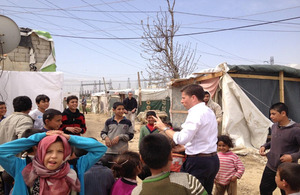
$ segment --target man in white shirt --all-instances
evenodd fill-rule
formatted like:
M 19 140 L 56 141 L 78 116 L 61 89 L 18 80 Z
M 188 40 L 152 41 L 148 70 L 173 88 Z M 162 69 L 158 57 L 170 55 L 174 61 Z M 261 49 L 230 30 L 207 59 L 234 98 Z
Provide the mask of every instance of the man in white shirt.
M 185 122 L 181 125 L 182 129 L 180 132 L 175 132 L 164 125 L 159 118 L 154 118 L 157 120 L 156 127 L 161 131 L 165 131 L 166 134 L 173 139 L 176 144 L 181 144 L 185 146 L 185 153 L 187 154 L 187 158 L 181 169 L 182 172 L 187 172 L 197 178 L 201 182 L 208 194 L 211 194 L 213 189 L 214 179 L 219 169 L 219 160 L 217 154 L 217 139 L 218 131 L 217 126 L 218 126 L 214 112 L 204 104 L 203 100 L 204 96 L 204 90 L 200 85 L 192 84 L 181 89 L 182 97 L 181 102 L 186 109 L 188 109 L 188 115 Z

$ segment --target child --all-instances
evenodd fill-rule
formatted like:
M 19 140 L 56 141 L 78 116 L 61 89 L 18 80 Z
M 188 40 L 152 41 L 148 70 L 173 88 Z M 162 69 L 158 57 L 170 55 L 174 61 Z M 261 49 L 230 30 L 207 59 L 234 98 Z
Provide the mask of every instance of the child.
M 159 133 L 158 129 L 155 128 L 154 125 L 155 120 L 154 120 L 153 116 L 156 117 L 156 113 L 153 111 L 148 111 L 146 114 L 147 125 L 141 127 L 140 132 L 139 144 L 140 144 L 142 139 L 147 135 L 148 135 L 152 133 Z
M 260 186 L 260 194 L 271 194 L 275 190 L 277 186 L 275 180 L 276 172 L 279 164 L 286 162 L 297 162 L 300 157 L 300 150 L 299 152 L 300 144 L 300 125 L 288 118 L 288 108 L 286 104 L 279 102 L 280 103 L 273 104 L 270 108 L 270 118 L 274 123 L 271 130 L 271 141 L 261 146 L 260 151 L 260 156 L 267 156 L 268 161 L 264 170 L 261 181 Z M 270 149 L 267 155 L 266 155 L 265 150 Z
M 230 137 L 226 135 L 220 135 L 222 136 L 218 136 L 218 140 L 217 144 L 218 148 L 218 155 L 220 162 L 220 167 L 215 179 L 215 185 L 216 189 L 214 193 L 216 195 L 224 195 L 226 190 L 229 195 L 237 195 L 237 181 L 238 177 L 240 179 L 243 174 L 245 169 L 241 161 L 237 155 L 233 153 L 233 152 L 229 149 L 234 147 L 232 141 Z
M 105 139 L 105 144 L 108 148 L 108 149 L 105 155 L 106 156 L 106 160 L 112 162 L 114 157 L 123 152 L 128 150 L 128 142 L 132 139 L 134 135 L 133 128 L 131 121 L 127 119 L 123 116 L 124 112 L 124 107 L 123 103 L 119 102 L 114 102 L 113 107 L 114 116 L 106 121 L 105 124 L 104 128 L 101 132 L 101 136 L 104 141 Z
M 67 102 L 68 108 L 63 111 L 62 119 L 62 123 L 63 123 L 60 128 L 60 130 L 62 130 L 67 134 L 78 135 L 83 134 L 86 132 L 86 128 L 85 119 L 84 115 L 77 109 L 78 105 L 78 97 L 73 95 L 67 97 Z
M 143 180 L 142 184 L 137 186 L 132 192 L 133 195 L 140 194 L 167 194 L 178 195 L 193 194 L 203 195 L 207 193 L 201 183 L 193 176 L 187 173 L 180 173 L 174 172 L 170 173 L 170 166 L 172 161 L 171 150 L 171 146 L 168 139 L 164 135 L 160 134 L 151 134 L 144 137 L 140 145 L 140 151 L 141 161 L 149 167 L 152 174 L 153 175 Z
M 182 166 L 186 159 L 185 150 L 184 146 L 182 145 L 177 144 L 176 146 L 175 142 L 163 131 L 159 133 L 162 134 L 166 136 L 170 143 L 172 148 L 172 163 L 170 169 L 170 171 L 175 172 L 180 172 Z M 172 129 L 176 132 L 178 132 L 181 130 L 178 128 Z M 170 126 L 169 128 L 171 128 Z
M 139 154 L 135 152 L 127 151 L 126 151 L 120 155 L 116 158 L 112 168 L 115 178 L 119 178 L 115 183 L 112 188 L 111 195 L 120 195 L 118 194 L 126 195 L 130 195 L 132 191 L 137 185 L 136 177 L 141 171 L 142 167 Z
M 33 128 L 38 129 L 42 129 L 44 125 L 43 120 L 43 114 L 49 106 L 50 99 L 47 95 L 41 94 L 42 95 L 38 95 L 35 100 L 38 108 L 34 109 L 35 110 L 30 111 L 29 115 L 34 119 L 34 124 Z
M 38 133 L 33 135 L 28 138 L 23 138 L 0 145 L 0 164 L 10 175 L 14 177 L 15 182 L 12 194 L 67 194 L 73 190 L 84 194 L 84 172 L 90 168 L 93 164 L 99 160 L 106 150 L 106 147 L 94 139 L 75 136 L 66 134 L 61 131 L 49 131 L 45 133 Z M 71 148 L 70 144 L 74 145 L 75 147 L 82 148 L 88 151 L 88 154 L 78 159 L 77 165 L 77 169 L 78 179 L 76 173 L 73 169 L 70 169 L 70 165 L 66 162 L 71 153 Z M 31 163 L 27 164 L 25 159 L 21 159 L 15 156 L 23 150 L 30 148 L 38 144 L 37 152 Z
M 5 113 L 6 115 L 7 110 L 5 102 L 1 101 L 0 102 L 0 123 L 5 117 Z
M 0 124 L 0 144 L 2 144 L 16 139 L 21 138 L 22 134 L 25 130 L 30 129 L 33 127 L 33 121 L 31 117 L 27 114 L 30 112 L 32 106 L 32 102 L 30 98 L 26 96 L 19 96 L 15 98 L 14 98 L 13 102 L 14 112 L 6 118 Z
M 275 179 L 277 186 L 278 187 L 286 192 L 285 193 L 285 194 L 290 195 L 299 195 L 300 193 L 300 176 L 299 178 L 300 172 L 300 165 L 296 163 L 290 163 L 286 162 L 281 164 L 280 164 L 277 170 L 276 176 Z
M 43 115 L 43 121 L 45 125 L 44 126 L 42 130 L 46 132 L 46 131 L 51 130 L 58 130 L 60 127 L 62 123 L 62 113 L 60 111 L 53 109 L 47 109 Z

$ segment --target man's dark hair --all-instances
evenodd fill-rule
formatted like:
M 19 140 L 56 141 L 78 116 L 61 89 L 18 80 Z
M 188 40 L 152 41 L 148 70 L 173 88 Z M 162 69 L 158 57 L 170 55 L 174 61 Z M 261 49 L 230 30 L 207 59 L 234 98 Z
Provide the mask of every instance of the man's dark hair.
M 58 115 L 62 115 L 62 114 L 59 110 L 53 109 L 48 109 L 44 112 L 43 117 L 43 121 L 45 125 L 45 121 L 46 119 L 51 120 L 55 117 L 54 116 Z
M 82 156 L 87 154 L 89 152 L 85 150 L 80 148 L 75 147 L 73 148 L 74 150 L 73 151 L 76 157 L 78 157 L 78 158 Z
M 204 95 L 207 95 L 207 93 L 210 97 L 210 93 L 208 91 L 204 91 Z
M 155 111 L 148 111 L 146 114 L 146 119 L 148 116 L 152 116 L 156 117 L 156 115 Z
M 22 112 L 30 110 L 32 107 L 32 103 L 31 99 L 27 96 L 19 96 L 13 99 L 13 103 L 14 111 L 17 112 Z
M 119 106 L 123 106 L 125 105 L 121 102 L 115 102 L 113 105 L 113 109 L 115 109 Z
M 203 101 L 204 95 L 204 91 L 202 87 L 203 86 L 201 86 L 197 84 L 191 84 L 189 85 L 188 85 L 182 88 L 181 91 L 182 93 L 183 91 L 186 95 L 190 96 L 195 95 L 199 101 Z
M 169 157 L 171 153 L 171 146 L 169 141 L 164 135 L 160 134 L 151 134 L 146 136 L 142 139 L 142 140 L 139 147 L 141 156 L 146 165 L 153 169 L 159 169 L 167 165 L 168 161 L 169 161 Z
M 5 105 L 5 102 L 1 101 L 0 100 L 0 105 Z
M 284 180 L 288 183 L 291 189 L 292 190 L 298 192 L 300 191 L 300 176 L 299 178 L 300 172 L 300 165 L 296 163 L 285 162 L 281 164 L 280 164 L 277 170 L 279 171 L 279 174 L 281 181 Z
M 44 101 L 48 101 L 49 103 L 50 99 L 47 95 L 41 94 L 37 96 L 35 100 L 37 104 L 41 103 L 39 102 L 43 100 Z
M 45 132 L 40 129 L 28 129 L 24 131 L 21 136 L 22 138 L 26 138 L 30 137 L 30 136 L 35 134 L 37 133 L 41 133 Z M 32 147 L 26 150 L 27 153 L 32 153 L 33 151 Z
M 217 143 L 221 141 L 230 148 L 233 148 L 234 146 L 232 140 L 229 136 L 225 135 L 220 135 L 222 136 L 218 136 L 218 140 Z
M 275 110 L 279 112 L 280 114 L 283 110 L 284 111 L 286 112 L 286 116 L 288 116 L 288 109 L 287 105 L 281 102 L 280 102 L 273 104 L 270 108 L 270 110 Z
M 72 99 L 76 99 L 78 102 L 78 97 L 74 95 L 70 95 L 72 96 L 68 96 L 67 99 L 67 105 Z

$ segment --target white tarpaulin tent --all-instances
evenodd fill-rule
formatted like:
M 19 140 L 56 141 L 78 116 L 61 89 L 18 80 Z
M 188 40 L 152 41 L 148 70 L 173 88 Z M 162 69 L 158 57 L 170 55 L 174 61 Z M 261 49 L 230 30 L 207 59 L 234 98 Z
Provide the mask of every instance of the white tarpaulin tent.
M 49 108 L 53 108 L 62 111 L 63 109 L 62 102 L 63 98 L 62 94 L 63 80 L 63 73 L 59 72 L 42 72 L 8 71 L 2 71 L 0 78 L 0 100 L 5 102 L 8 110 L 6 116 L 13 112 L 13 107 L 12 102 L 15 97 L 20 96 L 28 96 L 32 101 L 32 109 L 35 109 L 36 107 L 35 99 L 38 94 L 44 94 L 50 97 L 50 104 Z

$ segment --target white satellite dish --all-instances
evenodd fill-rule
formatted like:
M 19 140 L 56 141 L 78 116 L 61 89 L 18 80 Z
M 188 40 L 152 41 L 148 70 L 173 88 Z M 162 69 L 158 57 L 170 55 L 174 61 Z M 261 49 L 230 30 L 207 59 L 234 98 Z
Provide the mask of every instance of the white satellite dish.
M 19 45 L 21 37 L 19 28 L 15 22 L 6 16 L 0 15 L 0 55 L 2 55 L 10 52 L 16 48 Z

